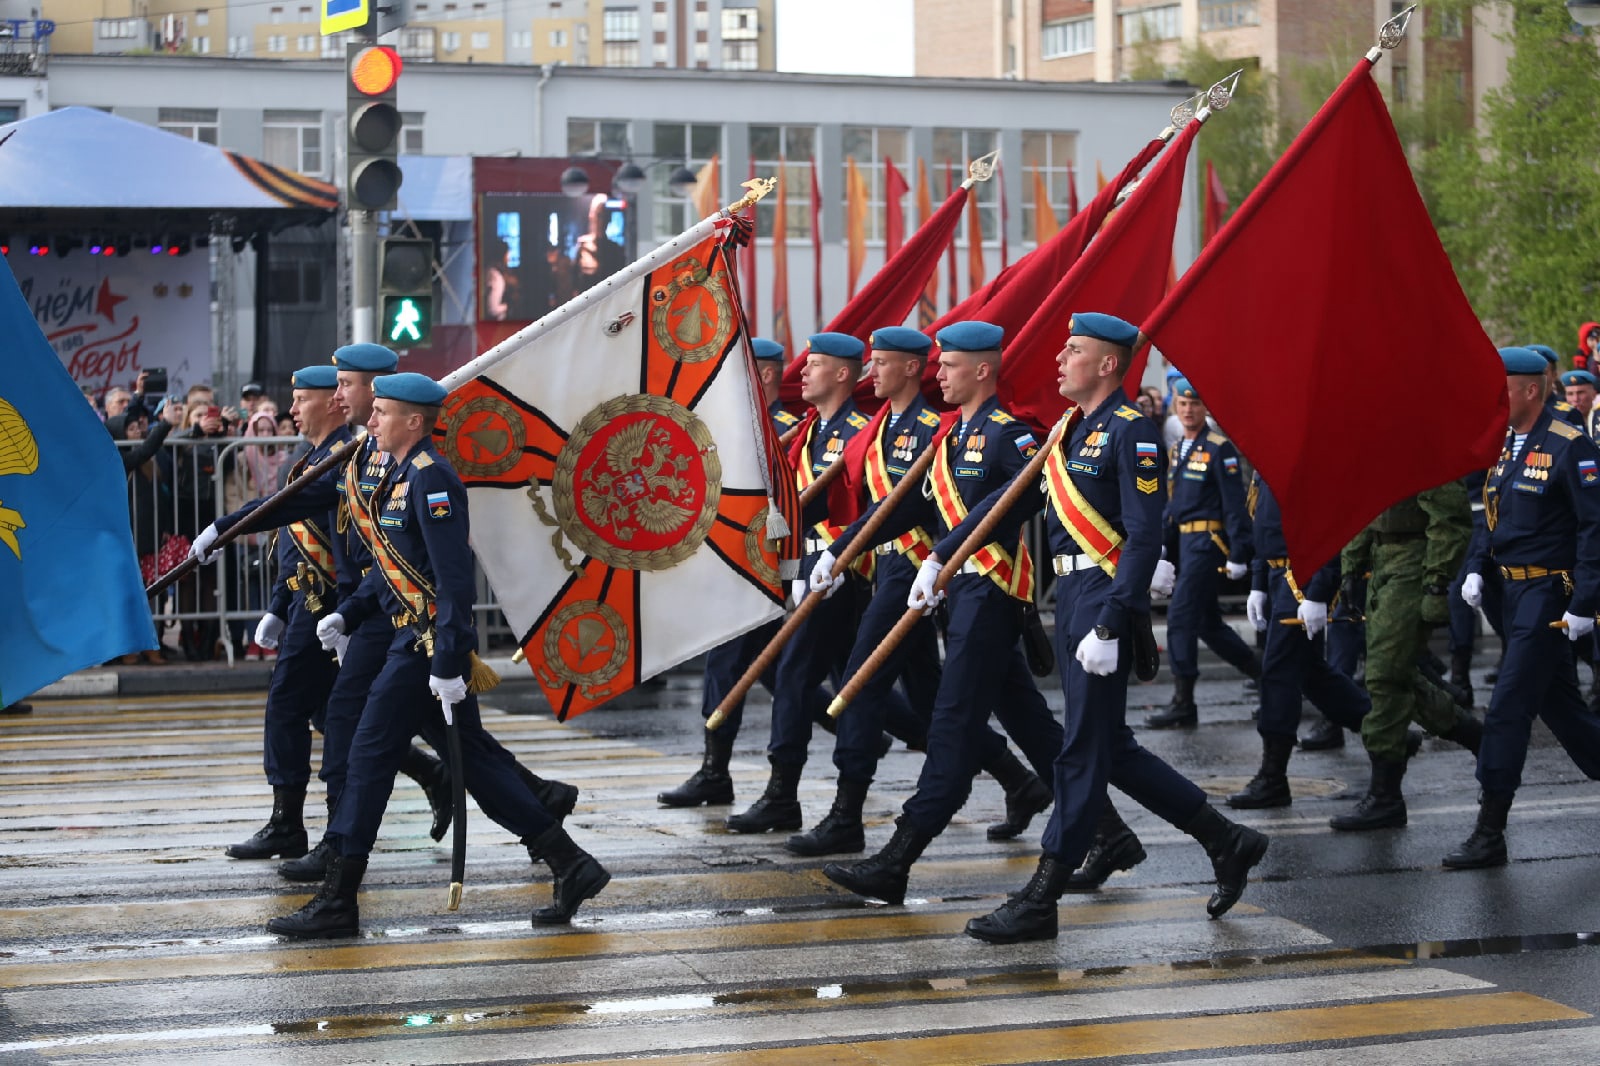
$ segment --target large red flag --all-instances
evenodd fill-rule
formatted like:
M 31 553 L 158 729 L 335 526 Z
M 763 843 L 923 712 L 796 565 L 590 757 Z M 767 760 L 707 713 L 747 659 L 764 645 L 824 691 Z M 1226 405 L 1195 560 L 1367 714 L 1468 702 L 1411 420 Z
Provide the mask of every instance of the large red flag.
M 786 160 L 780 155 L 772 237 L 773 299 L 773 326 L 772 339 L 784 347 L 786 357 L 793 357 L 793 348 L 787 263 L 787 175 Z
M 1205 168 L 1205 178 L 1204 215 L 1202 223 L 1202 247 L 1210 242 L 1221 227 L 1230 206 L 1230 201 L 1222 185 L 1211 160 L 1207 160 Z
M 905 220 L 903 200 L 909 189 L 909 185 L 890 159 L 885 156 L 884 167 L 885 226 L 884 231 L 886 261 L 894 256 L 904 242 Z
M 813 252 L 813 279 L 814 329 L 819 329 L 823 319 L 823 284 L 822 279 L 823 241 L 821 223 L 822 201 L 814 156 L 810 162 L 810 215 Z
M 930 274 L 923 292 L 918 302 L 918 329 L 927 329 L 937 317 L 939 279 L 937 269 Z M 931 204 L 931 187 L 925 161 L 919 157 L 918 162 L 918 186 L 917 191 L 919 227 L 925 226 L 934 214 Z
M 1499 454 L 1508 418 L 1503 365 L 1464 295 L 1429 219 L 1385 104 L 1364 58 L 1204 250 L 1173 291 L 1142 323 L 1144 331 L 1196 386 L 1217 418 L 1272 488 L 1283 510 L 1285 533 L 1295 570 L 1304 577 L 1324 564 L 1375 516 L 1397 501 L 1493 463 Z M 1420 404 L 1412 391 L 1390 386 L 1397 352 L 1433 365 L 1427 402 Z M 1351 462 L 1349 449 L 1329 446 L 1330 417 L 1340 440 L 1365 442 L 1384 457 L 1376 462 Z
M 1057 390 L 1056 356 L 1070 334 L 1070 316 L 1079 311 L 1108 312 L 1138 324 L 1163 298 L 1176 219 L 1183 192 L 1185 166 L 1193 142 L 1203 123 L 1191 121 L 1158 160 L 1139 186 L 1105 223 L 1104 228 L 1045 298 L 1020 332 L 1007 340 L 1000 382 L 1000 398 L 1010 412 L 1042 428 L 1054 422 L 1067 407 Z M 1136 381 L 1144 362 L 1141 353 L 1127 380 Z M 1116 195 L 1110 182 L 1095 199 Z

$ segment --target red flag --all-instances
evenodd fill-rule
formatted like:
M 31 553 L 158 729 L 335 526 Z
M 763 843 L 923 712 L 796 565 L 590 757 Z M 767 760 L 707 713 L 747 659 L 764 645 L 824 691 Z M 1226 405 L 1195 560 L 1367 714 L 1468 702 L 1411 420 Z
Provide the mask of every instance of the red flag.
M 885 157 L 884 185 L 885 189 L 885 253 L 886 261 L 898 252 L 904 241 L 904 209 L 902 200 L 909 191 L 909 186 L 890 158 Z
M 1056 356 L 1070 334 L 1070 315 L 1081 310 L 1115 314 L 1137 324 L 1160 302 L 1164 292 L 1178 210 L 1183 195 L 1185 163 L 1202 123 L 1192 121 L 1153 165 L 1150 172 L 1068 270 L 1013 339 L 1008 337 L 999 388 L 1001 401 L 1010 412 L 1042 428 L 1054 422 L 1067 407 L 1057 390 Z M 1137 381 L 1145 359 L 1140 353 L 1126 380 Z M 1116 195 L 1110 182 L 1095 200 Z
M 947 263 L 948 307 L 953 309 L 958 301 L 957 289 L 958 285 L 955 240 L 955 236 L 952 232 L 947 255 Z M 955 167 L 947 159 L 946 168 L 946 191 L 947 199 L 952 195 L 958 183 L 955 174 Z
M 852 156 L 846 159 L 846 230 L 847 252 L 847 297 L 854 298 L 866 256 L 866 242 L 865 226 L 868 208 L 868 189 Z
M 811 230 L 813 249 L 813 274 L 814 330 L 819 330 L 823 319 L 823 294 L 822 271 L 823 251 L 821 223 L 822 203 L 815 159 L 810 160 L 810 190 Z
M 967 201 L 967 211 L 968 261 L 967 265 L 969 293 L 976 293 L 982 288 L 986 279 L 986 270 L 983 255 L 983 236 L 978 197 L 970 194 Z
M 926 330 L 937 317 L 939 279 L 936 269 L 930 275 L 918 303 L 918 328 Z M 919 157 L 918 162 L 918 227 L 926 226 L 933 214 L 931 203 L 931 187 L 925 161 Z
M 1230 201 L 1221 184 L 1212 161 L 1207 160 L 1205 168 L 1205 195 L 1203 203 L 1204 216 L 1202 224 L 1202 247 L 1210 242 L 1222 225 L 1230 206 Z
M 1429 219 L 1368 60 L 1362 60 L 1203 251 L 1170 296 L 1142 322 L 1143 330 L 1198 388 L 1211 410 L 1271 486 L 1282 507 L 1286 539 L 1296 572 L 1307 578 L 1393 502 L 1493 464 L 1500 451 L 1508 417 L 1503 364 L 1465 297 Z M 1414 353 L 1449 371 L 1432 375 L 1427 403 L 1405 390 L 1373 386 L 1392 375 L 1395 353 Z M 1380 446 L 1387 460 L 1352 464 L 1348 450 L 1329 446 L 1329 415 L 1337 417 L 1339 438 Z
M 999 209 L 999 265 L 1002 272 L 1009 264 L 1008 234 L 1008 205 L 1002 167 L 997 159 L 995 174 L 997 185 Z
M 1068 182 L 1068 191 L 1067 208 L 1069 217 L 1076 215 L 1079 210 L 1079 200 L 1077 190 L 1075 168 L 1070 162 L 1067 166 Z
M 1060 227 L 1050 203 L 1048 188 L 1043 172 L 1035 169 L 1034 174 L 1035 241 L 1037 246 L 1042 246 L 1059 231 Z
M 740 291 L 745 295 L 744 309 L 746 322 L 753 336 L 757 330 L 759 319 L 756 235 L 752 228 L 750 238 L 740 249 L 738 258 Z M 753 158 L 749 165 L 749 178 L 753 180 L 757 177 Z M 778 255 L 774 246 L 774 256 Z
M 773 299 L 773 327 L 772 339 L 784 347 L 786 358 L 794 355 L 792 336 L 787 263 L 787 175 L 786 160 L 780 155 L 772 237 Z

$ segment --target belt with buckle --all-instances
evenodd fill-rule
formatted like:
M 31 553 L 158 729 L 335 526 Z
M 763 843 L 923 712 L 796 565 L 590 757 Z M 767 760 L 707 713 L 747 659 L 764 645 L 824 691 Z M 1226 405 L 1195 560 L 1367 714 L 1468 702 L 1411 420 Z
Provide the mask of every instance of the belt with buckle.
M 804 543 L 804 547 L 806 554 L 815 554 L 831 548 L 831 542 L 819 536 L 810 536 L 805 539 Z
M 1181 534 L 1216 532 L 1224 529 L 1224 522 L 1217 520 L 1197 520 L 1179 524 L 1178 529 Z
M 1286 557 L 1278 557 L 1276 558 L 1268 558 L 1266 561 L 1270 569 L 1287 569 L 1290 560 Z
M 1088 570 L 1099 570 L 1099 564 L 1089 554 L 1067 554 L 1057 555 L 1052 558 L 1052 565 L 1054 573 L 1058 576 L 1064 576 L 1077 571 Z
M 1500 572 L 1503 579 L 1517 581 L 1532 580 L 1550 577 L 1559 577 L 1570 580 L 1570 571 L 1558 569 L 1549 569 L 1538 566 L 1500 566 Z
M 893 554 L 898 550 L 897 546 L 892 542 L 876 545 L 872 550 L 876 554 L 882 556 L 887 556 Z

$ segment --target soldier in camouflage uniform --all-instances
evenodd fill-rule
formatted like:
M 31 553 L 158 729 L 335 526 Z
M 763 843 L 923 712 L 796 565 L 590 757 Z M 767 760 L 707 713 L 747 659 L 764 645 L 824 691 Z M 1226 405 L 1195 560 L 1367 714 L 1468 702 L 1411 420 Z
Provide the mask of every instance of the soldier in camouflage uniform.
M 1371 571 L 1366 598 L 1366 685 L 1373 706 L 1361 723 L 1361 734 L 1371 761 L 1370 789 L 1353 812 L 1330 819 L 1333 829 L 1360 830 L 1405 826 L 1407 817 L 1401 782 L 1406 768 L 1408 727 L 1413 720 L 1432 733 L 1477 752 L 1482 733 L 1481 723 L 1457 705 L 1450 694 L 1428 679 L 1417 667 L 1433 627 L 1448 623 L 1448 588 L 1466 553 L 1472 530 L 1467 491 L 1461 481 L 1453 481 L 1395 504 L 1376 518 L 1342 553 L 1342 572 L 1348 577 Z

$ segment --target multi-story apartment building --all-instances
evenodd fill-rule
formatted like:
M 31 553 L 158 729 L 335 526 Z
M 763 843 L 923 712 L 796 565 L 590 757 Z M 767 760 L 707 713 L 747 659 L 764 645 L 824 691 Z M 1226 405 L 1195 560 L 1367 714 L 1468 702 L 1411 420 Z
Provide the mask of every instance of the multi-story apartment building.
M 757 70 L 775 70 L 775 1 L 763 0 L 396 0 L 397 12 L 383 16 L 384 40 L 395 45 L 407 60 L 470 63 Z M 157 53 L 283 59 L 335 58 L 344 55 L 345 35 L 321 36 L 317 0 L 197 0 L 127 0 L 3 0 L 0 17 L 43 18 L 56 23 L 49 47 L 54 54 Z

